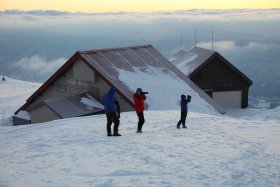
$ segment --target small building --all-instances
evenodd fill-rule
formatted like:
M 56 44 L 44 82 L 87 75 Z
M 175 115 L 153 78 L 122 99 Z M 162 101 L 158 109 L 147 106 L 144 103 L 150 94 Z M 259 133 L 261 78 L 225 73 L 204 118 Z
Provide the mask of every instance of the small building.
M 15 121 L 14 125 L 17 125 L 17 120 L 21 124 L 25 121 L 31 123 L 39 123 L 58 119 L 89 115 L 98 114 L 103 112 L 102 99 L 112 85 L 117 88 L 116 99 L 121 103 L 121 112 L 130 111 L 134 111 L 134 102 L 132 96 L 138 86 L 150 86 L 150 91 L 155 90 L 149 94 L 149 98 L 154 98 L 153 106 L 159 106 L 165 109 L 171 109 L 164 106 L 163 99 L 169 100 L 177 104 L 171 92 L 175 93 L 176 97 L 181 94 L 180 89 L 189 87 L 193 92 L 197 94 L 207 102 L 220 113 L 224 113 L 224 110 L 206 94 L 194 84 L 180 71 L 151 45 L 145 45 L 141 46 L 137 46 L 121 48 L 106 49 L 87 51 L 78 51 L 41 86 L 34 94 L 29 97 L 24 105 L 15 112 Z M 163 90 L 165 98 L 159 98 L 158 95 L 153 95 L 159 88 Z M 21 120 L 19 119 L 19 112 L 30 115 Z M 182 84 L 174 90 L 174 83 Z M 162 82 L 161 76 L 165 76 L 167 82 Z M 150 107 L 148 103 L 146 109 Z
M 189 51 L 181 50 L 174 54 L 169 60 L 188 77 L 198 86 L 203 90 L 218 103 L 225 108 L 246 108 L 248 105 L 248 92 L 252 82 L 249 78 L 240 71 L 221 55 L 216 51 L 194 46 Z

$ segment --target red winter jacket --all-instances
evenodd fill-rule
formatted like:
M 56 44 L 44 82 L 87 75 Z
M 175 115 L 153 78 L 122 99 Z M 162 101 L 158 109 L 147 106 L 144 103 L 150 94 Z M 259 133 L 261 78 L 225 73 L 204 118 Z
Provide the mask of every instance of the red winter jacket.
M 139 95 L 136 93 L 134 93 L 133 96 L 134 101 L 135 105 L 136 113 L 139 113 L 144 111 L 144 100 L 146 100 L 146 96 L 144 95 Z

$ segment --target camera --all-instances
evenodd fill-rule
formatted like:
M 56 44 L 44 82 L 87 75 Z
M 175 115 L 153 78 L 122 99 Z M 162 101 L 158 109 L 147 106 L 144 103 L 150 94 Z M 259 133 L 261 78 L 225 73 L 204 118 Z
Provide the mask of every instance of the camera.
M 141 92 L 141 96 L 142 95 L 148 94 L 148 92 Z

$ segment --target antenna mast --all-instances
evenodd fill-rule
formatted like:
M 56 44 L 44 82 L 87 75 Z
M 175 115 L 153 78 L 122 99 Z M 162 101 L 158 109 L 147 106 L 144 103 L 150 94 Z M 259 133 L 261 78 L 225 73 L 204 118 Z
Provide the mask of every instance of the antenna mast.
M 183 40 L 182 42 L 183 38 L 182 33 L 181 34 L 181 50 L 183 48 L 182 46 L 183 44 Z
M 196 46 L 196 28 L 195 27 L 195 31 L 194 29 L 195 33 L 194 31 L 195 37 L 195 42 L 194 46 Z
M 213 30 L 211 30 L 212 34 L 212 51 L 213 49 Z

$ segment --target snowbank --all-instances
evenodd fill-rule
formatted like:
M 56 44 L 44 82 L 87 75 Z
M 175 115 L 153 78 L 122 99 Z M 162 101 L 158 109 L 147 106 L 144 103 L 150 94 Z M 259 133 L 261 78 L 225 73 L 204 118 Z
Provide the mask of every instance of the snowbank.
M 273 109 L 265 109 L 261 108 L 257 109 L 253 108 L 241 109 L 227 109 L 227 115 L 240 118 L 241 119 L 256 120 L 254 119 L 266 121 L 267 120 L 279 120 L 280 118 L 280 107 L 277 107 Z
M 267 120 L 264 125 L 262 121 L 244 120 L 234 118 L 190 112 L 187 119 L 188 129 L 177 129 L 176 125 L 181 113 L 177 111 L 145 111 L 146 122 L 143 127 L 143 134 L 136 134 L 137 118 L 135 112 L 122 113 L 120 129 L 121 137 L 106 137 L 106 115 L 101 115 L 59 120 L 46 123 L 15 127 L 6 127 L 0 126 L 0 185 L 19 187 L 24 186 L 116 186 L 182 186 L 188 185 L 193 186 L 278 186 L 280 182 L 280 147 L 277 143 L 280 137 L 280 121 Z
M 280 120 L 280 106 L 278 107 L 277 107 L 273 109 L 268 109 L 264 111 L 261 113 L 260 114 L 257 118 L 258 119 L 263 119 L 267 120 L 276 119 Z

